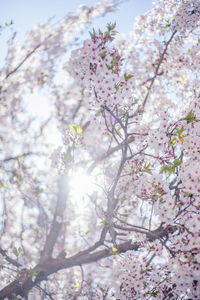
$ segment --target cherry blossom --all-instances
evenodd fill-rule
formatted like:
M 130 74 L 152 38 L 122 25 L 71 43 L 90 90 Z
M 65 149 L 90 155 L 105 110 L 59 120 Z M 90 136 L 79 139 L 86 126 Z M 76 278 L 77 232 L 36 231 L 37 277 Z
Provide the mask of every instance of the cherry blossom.
M 117 25 L 109 23 L 105 29 L 94 30 L 89 33 L 87 39 L 72 47 L 74 34 L 80 33 L 95 16 L 115 10 L 118 1 L 101 1 L 94 7 L 81 6 L 76 14 L 70 14 L 55 25 L 40 25 L 28 34 L 24 47 L 14 40 L 9 48 L 5 66 L 1 69 L 1 127 L 0 186 L 2 194 L 1 206 L 1 239 L 0 252 L 2 260 L 1 267 L 0 299 L 111 299 L 115 300 L 170 299 L 182 300 L 199 299 L 200 289 L 200 147 L 199 124 L 200 117 L 199 46 L 200 5 L 199 0 L 186 1 L 162 0 L 155 1 L 151 10 L 137 18 L 129 37 L 122 35 L 118 38 Z M 41 93 L 43 97 L 48 98 L 48 110 L 44 118 L 35 118 L 27 108 L 29 93 Z M 86 186 L 80 194 L 81 184 Z

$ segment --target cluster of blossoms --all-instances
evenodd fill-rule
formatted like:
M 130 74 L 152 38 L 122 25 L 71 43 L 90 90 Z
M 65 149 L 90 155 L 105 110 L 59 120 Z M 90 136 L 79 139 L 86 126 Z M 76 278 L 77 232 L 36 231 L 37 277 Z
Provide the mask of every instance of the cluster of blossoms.
M 120 103 L 124 103 L 124 105 L 130 104 L 132 97 L 131 91 L 134 85 L 133 75 L 129 74 L 125 74 L 122 77 L 122 63 L 123 59 L 117 49 L 113 47 L 108 48 L 108 44 L 113 40 L 116 33 L 115 29 L 115 24 L 107 26 L 107 30 L 104 34 L 99 30 L 98 34 L 94 31 L 91 35 L 91 39 L 84 41 L 83 49 L 73 50 L 70 61 L 67 66 L 67 69 L 71 76 L 73 76 L 81 87 L 85 89 L 85 99 L 88 99 L 90 103 L 98 102 L 99 106 L 106 105 L 113 106 Z

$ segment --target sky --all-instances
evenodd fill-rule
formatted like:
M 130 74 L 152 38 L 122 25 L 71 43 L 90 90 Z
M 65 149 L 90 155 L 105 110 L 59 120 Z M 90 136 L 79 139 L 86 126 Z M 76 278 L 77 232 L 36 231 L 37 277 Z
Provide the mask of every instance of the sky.
M 96 0 L 34 0 L 0 0 L 0 9 L 1 13 L 0 18 L 0 25 L 4 26 L 6 22 L 9 23 L 12 19 L 13 23 L 13 29 L 17 34 L 17 38 L 21 41 L 23 41 L 26 32 L 30 30 L 38 23 L 46 23 L 51 17 L 55 17 L 55 21 L 60 19 L 65 16 L 69 12 L 75 12 L 80 5 L 83 4 L 89 6 L 95 5 Z M 147 11 L 152 8 L 152 0 L 129 0 L 122 4 L 120 10 L 114 13 L 109 13 L 106 17 L 97 19 L 93 24 L 94 28 L 104 27 L 108 23 L 117 21 L 117 31 L 121 33 L 128 33 L 132 29 L 135 17 Z M 6 52 L 6 42 L 10 33 L 10 29 L 8 29 L 2 33 L 0 37 L 0 66 L 2 66 Z

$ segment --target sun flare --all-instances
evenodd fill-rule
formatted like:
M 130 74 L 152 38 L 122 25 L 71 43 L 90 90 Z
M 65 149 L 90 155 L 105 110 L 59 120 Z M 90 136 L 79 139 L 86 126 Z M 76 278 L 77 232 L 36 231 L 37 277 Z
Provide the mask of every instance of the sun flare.
M 81 200 L 94 192 L 95 188 L 94 178 L 86 173 L 84 170 L 85 169 L 79 168 L 80 169 L 73 170 L 73 172 L 70 177 L 69 183 L 70 187 L 70 191 L 72 196 L 73 201 Z

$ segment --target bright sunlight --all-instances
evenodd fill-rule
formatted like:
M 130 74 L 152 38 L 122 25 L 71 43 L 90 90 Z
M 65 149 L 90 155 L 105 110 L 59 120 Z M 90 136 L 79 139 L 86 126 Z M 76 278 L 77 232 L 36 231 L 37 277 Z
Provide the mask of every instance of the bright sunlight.
M 75 169 L 70 177 L 70 192 L 72 196 L 73 201 L 77 201 L 86 200 L 84 199 L 88 197 L 87 196 L 92 194 L 96 189 L 96 186 L 94 182 L 94 177 L 91 176 L 86 173 L 82 168 L 77 168 L 79 169 Z

